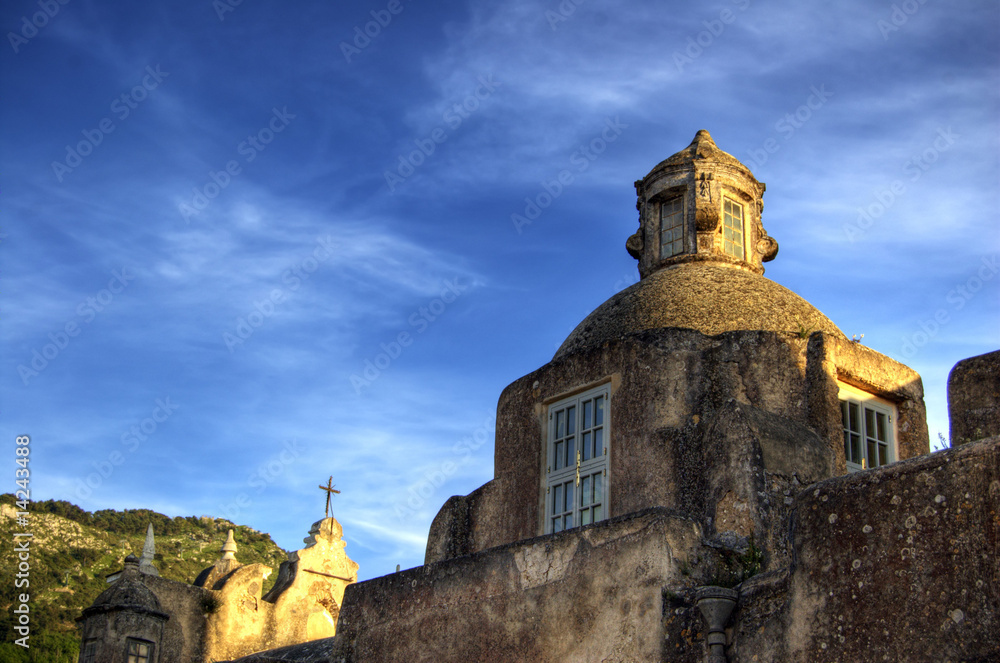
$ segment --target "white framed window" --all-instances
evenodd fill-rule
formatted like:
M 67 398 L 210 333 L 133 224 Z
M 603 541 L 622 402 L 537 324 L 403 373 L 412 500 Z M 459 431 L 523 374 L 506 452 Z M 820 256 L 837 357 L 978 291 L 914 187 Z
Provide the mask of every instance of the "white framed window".
M 881 466 L 895 461 L 897 457 L 895 428 L 896 416 L 896 406 L 888 401 L 848 385 L 840 384 L 839 394 L 845 455 L 848 471 L 852 472 Z
M 131 638 L 127 638 L 127 663 L 149 663 L 152 661 L 153 647 L 153 643 Z
M 660 249 L 661 258 L 667 258 L 682 254 L 684 250 L 684 196 L 679 196 L 660 202 Z
M 545 512 L 545 533 L 553 533 L 603 520 L 607 517 L 607 465 L 610 428 L 609 386 L 603 385 L 552 404 L 549 408 Z
M 725 254 L 741 260 L 745 259 L 744 244 L 744 212 L 743 205 L 727 197 L 723 197 L 723 221 L 721 230 L 723 237 L 723 249 Z

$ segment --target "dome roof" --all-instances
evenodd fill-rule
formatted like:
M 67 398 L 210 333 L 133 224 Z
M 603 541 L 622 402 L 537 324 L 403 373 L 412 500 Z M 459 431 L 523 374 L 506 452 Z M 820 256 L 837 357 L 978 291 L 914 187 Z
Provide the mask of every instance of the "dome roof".
M 706 161 L 732 166 L 744 170 L 748 170 L 746 166 L 730 154 L 718 148 L 716 144 L 707 130 L 702 129 L 698 131 L 690 144 L 654 167 L 646 177 L 648 178 L 662 170 L 672 167 L 685 166 L 693 163 L 697 160 Z
M 646 276 L 637 283 L 613 296 L 596 309 L 576 327 L 555 354 L 555 359 L 634 333 L 658 328 L 688 328 L 710 335 L 739 330 L 759 330 L 779 332 L 823 331 L 844 338 L 843 332 L 814 306 L 786 288 L 757 274 L 712 262 L 690 262 L 662 269 Z
M 95 600 L 93 604 L 84 611 L 84 618 L 92 613 L 119 610 L 129 610 L 135 612 L 144 612 L 166 617 L 156 596 L 143 582 L 139 574 L 138 568 L 139 560 L 130 554 L 125 561 L 125 569 L 111 587 L 102 592 Z

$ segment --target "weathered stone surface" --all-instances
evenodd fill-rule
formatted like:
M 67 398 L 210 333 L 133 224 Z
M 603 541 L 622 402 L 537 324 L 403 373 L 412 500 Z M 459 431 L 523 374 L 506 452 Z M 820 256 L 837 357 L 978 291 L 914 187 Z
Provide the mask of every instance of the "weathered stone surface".
M 143 575 L 143 583 L 157 596 L 164 612 L 171 616 L 165 625 L 162 642 L 159 663 L 186 663 L 205 660 L 205 631 L 214 603 L 210 598 L 213 593 L 208 590 L 155 576 Z
M 334 645 L 334 638 L 326 638 L 318 640 L 279 648 L 243 657 L 230 663 L 328 663 L 331 650 Z
M 685 263 L 659 270 L 613 296 L 584 319 L 573 331 L 556 353 L 554 359 L 641 331 L 663 328 L 693 329 L 708 335 L 744 330 L 761 330 L 786 333 L 805 333 L 819 330 L 844 339 L 843 333 L 826 316 L 798 295 L 765 277 L 710 261 Z
M 757 274 L 763 274 L 762 262 L 773 259 L 777 252 L 777 242 L 768 236 L 761 223 L 765 185 L 757 180 L 748 168 L 731 155 L 718 148 L 707 131 L 700 129 L 689 146 L 660 163 L 635 184 L 640 227 L 627 243 L 628 252 L 638 259 L 640 276 L 645 279 L 657 270 L 686 262 L 708 260 Z M 722 225 L 727 200 L 736 205 L 736 248 L 732 246 L 733 235 L 728 235 L 731 246 L 726 250 Z M 667 204 L 673 212 L 667 248 L 662 246 L 661 208 Z
M 832 476 L 833 458 L 828 445 L 809 429 L 783 417 L 731 400 L 720 409 L 705 433 L 700 470 L 704 478 L 701 488 L 701 513 L 691 514 L 705 523 L 706 530 L 722 542 L 743 547 L 753 543 L 763 554 L 762 571 L 774 570 L 787 566 L 789 561 L 787 522 L 790 506 L 785 500 L 812 482 Z
M 345 587 L 356 580 L 358 565 L 346 556 L 341 526 L 334 518 L 327 518 L 313 524 L 304 549 L 292 553 L 282 567 L 282 578 L 265 597 L 261 595 L 264 580 L 272 571 L 262 564 L 242 565 L 235 559 L 236 546 L 231 530 L 220 560 L 199 575 L 200 585 L 190 585 L 139 572 L 138 560 L 134 561 L 134 577 L 124 585 L 125 572 L 81 618 L 85 638 L 98 636 L 111 642 L 125 627 L 158 645 L 158 663 L 188 663 L 227 660 L 257 652 L 334 636 Z M 141 619 L 150 614 L 159 615 L 162 624 L 151 631 Z M 106 602 L 117 606 L 112 612 L 102 607 Z M 113 614 L 115 619 L 109 621 L 106 614 Z
M 837 387 L 838 380 L 865 385 L 874 393 L 892 399 L 899 409 L 898 452 L 902 459 L 928 451 L 922 385 L 917 373 L 885 356 L 843 338 L 816 331 L 808 341 L 797 334 L 762 331 L 734 331 L 711 337 L 689 329 L 654 329 L 569 354 L 512 383 L 502 393 L 498 405 L 494 480 L 468 496 L 447 501 L 430 529 L 426 561 L 433 562 L 542 534 L 548 404 L 570 392 L 605 382 L 610 384 L 609 515 L 616 516 L 656 506 L 675 508 L 699 518 L 712 518 L 726 491 L 713 495 L 707 508 L 708 475 L 724 472 L 715 462 L 713 443 L 705 438 L 711 425 L 720 430 L 736 422 L 730 417 L 722 427 L 712 423 L 729 402 L 748 405 L 744 424 L 761 458 L 754 465 L 758 483 L 776 494 L 767 498 L 780 512 L 785 498 L 812 481 L 846 471 Z M 749 502 L 728 502 L 728 515 L 748 514 Z M 747 493 L 756 493 L 748 473 L 742 480 Z M 817 447 L 817 439 L 827 446 L 825 451 Z M 747 524 L 732 531 L 746 532 Z
M 155 541 L 153 528 L 151 522 L 147 527 L 146 537 L 139 563 L 139 568 L 140 572 L 152 575 L 159 575 L 158 571 L 153 565 L 153 561 L 155 557 Z
M 840 337 L 814 332 L 809 339 L 807 370 L 809 415 L 808 422 L 822 437 L 829 440 L 836 459 L 836 473 L 841 474 L 847 471 L 843 448 L 842 423 L 838 395 L 838 381 L 857 387 L 867 392 L 893 402 L 897 408 L 896 436 L 898 459 L 905 459 L 928 453 L 929 443 L 922 381 L 918 373 L 906 366 L 861 344 Z
M 694 586 L 707 569 L 699 554 L 702 532 L 697 523 L 662 509 L 652 510 L 554 535 L 541 537 L 351 585 L 348 589 L 331 660 L 395 662 L 430 661 L 524 662 L 605 661 L 631 662 L 659 660 L 678 643 L 665 642 L 663 592 L 668 585 L 678 593 Z M 700 655 L 700 643 L 692 642 L 692 648 Z
M 1000 350 L 963 360 L 952 369 L 948 381 L 948 394 L 950 425 L 950 441 L 953 446 L 993 436 L 1000 435 Z
M 792 527 L 795 550 L 786 616 L 786 654 L 776 660 L 801 661 L 996 661 L 1000 650 L 1000 483 L 1000 438 L 994 438 L 861 473 L 834 478 L 811 486 L 797 497 Z
M 82 626 L 82 640 L 85 648 L 94 648 L 92 652 L 96 659 L 104 663 L 127 663 L 127 639 L 135 638 L 159 644 L 163 639 L 165 625 L 169 619 L 156 595 L 144 585 L 143 578 L 157 578 L 139 572 L 140 560 L 130 554 L 125 561 L 125 567 L 115 582 L 97 597 L 92 605 L 86 609 L 78 620 Z
M 283 564 L 279 580 L 266 596 L 261 595 L 263 581 L 272 570 L 260 564 L 239 567 L 221 580 L 213 595 L 218 603 L 217 611 L 205 626 L 206 656 L 216 659 L 230 659 L 256 652 L 334 636 L 345 587 L 357 579 L 358 565 L 347 557 L 340 524 L 332 517 L 313 523 L 303 549 L 289 554 L 289 560 Z

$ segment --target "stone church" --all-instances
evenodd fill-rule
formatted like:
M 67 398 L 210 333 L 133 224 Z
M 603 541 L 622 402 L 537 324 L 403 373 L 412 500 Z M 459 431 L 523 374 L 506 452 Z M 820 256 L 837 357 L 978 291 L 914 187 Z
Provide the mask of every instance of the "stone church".
M 908 367 L 847 338 L 836 325 L 808 302 L 762 275 L 779 248 L 762 225 L 764 184 L 701 130 L 690 144 L 635 183 L 640 224 L 625 246 L 638 261 L 640 281 L 608 299 L 574 329 L 549 363 L 510 384 L 498 398 L 494 479 L 467 495 L 450 497 L 431 524 L 424 566 L 344 586 L 322 610 L 336 622 L 336 634 L 316 640 L 302 624 L 316 605 L 267 628 L 295 630 L 294 640 L 244 639 L 259 649 L 232 648 L 243 662 L 384 662 L 881 661 L 1000 661 L 1000 351 L 957 364 L 948 383 L 953 448 L 930 455 L 921 378 Z M 155 663 L 210 660 L 180 655 L 196 619 L 178 608 L 167 610 L 156 579 L 127 561 L 122 577 L 82 617 L 85 642 L 111 640 L 111 604 L 131 601 L 145 612 L 124 624 L 150 644 L 148 658 L 97 658 Z M 246 571 L 238 590 L 220 597 L 222 614 L 263 624 L 277 610 Z M 236 578 L 219 569 L 222 592 Z M 119 653 L 130 635 L 115 630 Z M 284 574 L 302 576 L 303 565 Z

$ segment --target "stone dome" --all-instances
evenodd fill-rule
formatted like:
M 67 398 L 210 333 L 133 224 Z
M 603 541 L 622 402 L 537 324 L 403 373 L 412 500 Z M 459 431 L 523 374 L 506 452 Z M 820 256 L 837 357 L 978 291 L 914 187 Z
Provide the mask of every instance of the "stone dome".
M 575 328 L 556 353 L 554 359 L 641 331 L 663 328 L 688 328 L 710 335 L 739 330 L 757 330 L 800 333 L 821 331 L 845 338 L 842 331 L 820 311 L 790 290 L 762 276 L 733 267 L 706 261 L 680 264 L 659 270 L 642 278 L 639 282 L 613 296 L 596 309 Z
M 698 161 L 704 161 L 726 165 L 745 170 L 749 170 L 740 161 L 730 154 L 718 148 L 708 131 L 703 129 L 698 131 L 689 145 L 658 164 L 650 172 L 647 178 L 671 167 L 683 167 Z
M 125 561 L 125 568 L 120 576 L 113 585 L 101 593 L 95 600 L 93 604 L 84 611 L 84 618 L 90 614 L 97 612 L 105 612 L 119 610 L 127 610 L 135 612 L 142 612 L 165 616 L 163 612 L 159 601 L 155 595 L 141 580 L 138 569 L 139 561 L 134 555 L 129 555 Z

